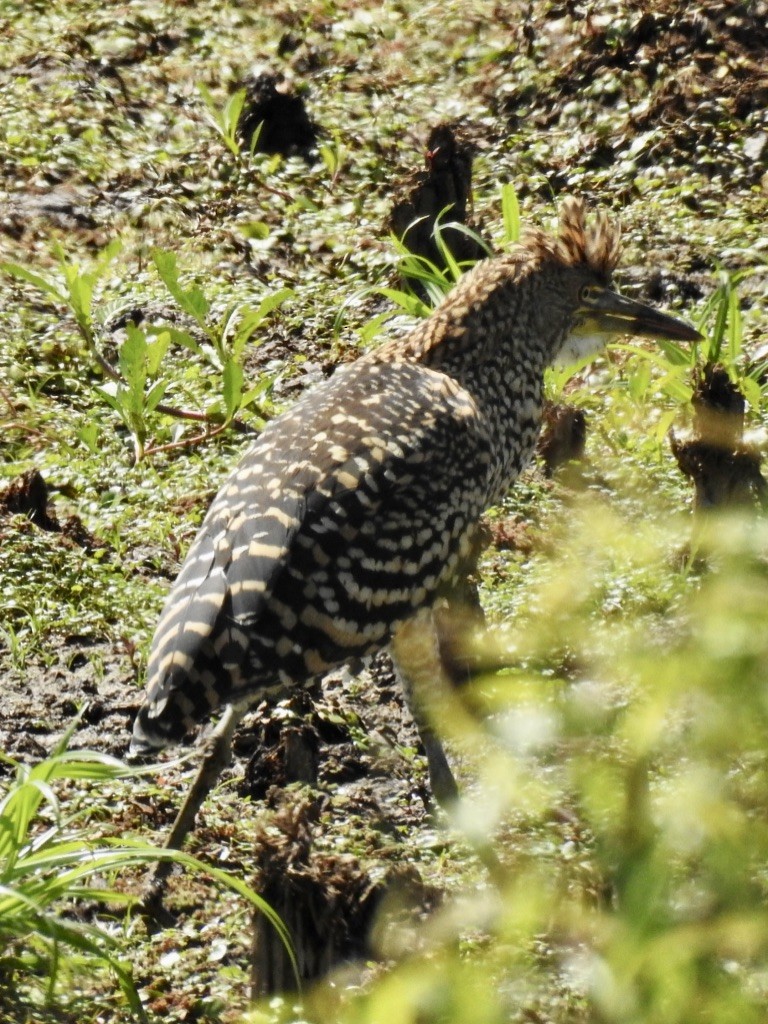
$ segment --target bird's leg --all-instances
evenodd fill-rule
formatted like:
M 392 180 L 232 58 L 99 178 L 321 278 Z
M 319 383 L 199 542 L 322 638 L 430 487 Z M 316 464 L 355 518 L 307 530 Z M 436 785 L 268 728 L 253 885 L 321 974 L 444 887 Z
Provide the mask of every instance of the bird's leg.
M 444 807 L 450 807 L 458 799 L 459 791 L 441 742 L 430 723 L 429 706 L 432 702 L 430 691 L 440 691 L 446 685 L 440 659 L 438 636 L 432 611 L 428 610 L 396 629 L 391 645 L 391 653 L 396 673 L 402 684 L 407 702 L 426 753 L 431 789 L 436 800 Z
M 450 697 L 472 674 L 471 667 L 466 661 L 466 652 L 457 658 L 461 646 L 466 646 L 472 632 L 485 623 L 483 613 L 472 587 L 467 591 L 461 588 L 432 610 L 422 612 L 396 631 L 391 646 L 392 657 L 427 756 L 430 781 L 434 797 L 449 811 L 459 798 L 459 791 L 440 740 L 424 716 L 425 704 L 429 717 L 446 720 L 445 707 L 438 707 L 435 697 Z M 500 886 L 506 884 L 507 875 L 490 841 L 481 840 L 469 833 L 464 836 L 496 884 Z M 454 664 L 446 665 L 444 659 L 446 653 Z
M 223 770 L 231 761 L 231 747 L 234 731 L 243 714 L 243 709 L 229 704 L 216 727 L 206 742 L 203 759 L 194 781 L 185 798 L 163 847 L 167 850 L 180 850 L 187 835 L 193 828 L 198 811 Z M 173 861 L 165 859 L 158 862 L 150 877 L 145 896 L 142 902 L 145 911 L 156 918 L 160 915 L 165 881 L 173 868 Z
M 454 689 L 461 689 L 484 670 L 484 660 L 479 653 L 487 648 L 480 640 L 486 635 L 487 625 L 485 614 L 479 598 L 477 585 L 471 577 L 464 576 L 455 583 L 436 606 L 433 613 L 440 661 L 444 675 Z

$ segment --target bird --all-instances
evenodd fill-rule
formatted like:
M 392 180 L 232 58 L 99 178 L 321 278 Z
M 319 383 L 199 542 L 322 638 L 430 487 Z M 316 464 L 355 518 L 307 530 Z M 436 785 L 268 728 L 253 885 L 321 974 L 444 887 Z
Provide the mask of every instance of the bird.
M 558 228 L 553 232 L 531 226 L 509 250 L 484 260 L 462 276 L 437 308 L 406 335 L 382 342 L 307 391 L 293 406 L 268 423 L 216 495 L 168 596 L 152 641 L 146 673 L 146 695 L 133 724 L 132 756 L 147 755 L 178 741 L 219 710 L 224 713 L 209 738 L 199 771 L 165 844 L 179 847 L 228 758 L 234 729 L 247 708 L 309 684 L 331 669 L 389 647 L 404 684 L 425 749 L 433 794 L 439 803 L 450 805 L 459 793 L 442 744 L 424 707 L 440 665 L 435 611 L 474 567 L 478 557 L 482 514 L 506 495 L 532 456 L 542 422 L 543 382 L 546 367 L 599 353 L 613 338 L 629 334 L 694 343 L 701 335 L 687 323 L 618 293 L 611 281 L 621 253 L 620 225 L 603 210 L 589 213 L 584 200 L 570 196 L 561 201 Z

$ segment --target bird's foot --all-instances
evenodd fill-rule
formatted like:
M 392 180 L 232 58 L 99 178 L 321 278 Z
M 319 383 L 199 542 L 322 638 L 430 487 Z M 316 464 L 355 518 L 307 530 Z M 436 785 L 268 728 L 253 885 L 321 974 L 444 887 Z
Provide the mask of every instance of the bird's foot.
M 145 882 L 143 895 L 138 905 L 140 915 L 144 920 L 148 932 L 152 934 L 163 928 L 173 927 L 177 920 L 164 904 L 166 881 L 172 867 L 172 862 L 159 860 Z

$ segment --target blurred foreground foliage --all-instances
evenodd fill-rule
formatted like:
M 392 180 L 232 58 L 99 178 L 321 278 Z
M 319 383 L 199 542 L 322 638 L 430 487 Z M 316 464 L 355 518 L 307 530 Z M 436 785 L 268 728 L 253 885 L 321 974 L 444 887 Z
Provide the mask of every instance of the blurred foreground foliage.
M 343 973 L 309 994 L 300 1006 L 280 999 L 253 1011 L 247 1021 L 339 1020 L 356 1024 L 531 1021 L 665 1024 L 765 1021 L 768 1006 L 766 872 L 768 861 L 768 628 L 768 524 L 745 517 L 711 517 L 698 525 L 693 547 L 688 545 L 689 520 L 649 521 L 634 528 L 588 498 L 570 507 L 557 556 L 531 567 L 526 600 L 509 632 L 496 635 L 515 667 L 476 682 L 468 698 L 488 715 L 481 729 L 454 696 L 445 723 L 477 773 L 454 823 L 475 849 L 494 849 L 498 867 L 407 939 L 398 966 L 361 992 Z

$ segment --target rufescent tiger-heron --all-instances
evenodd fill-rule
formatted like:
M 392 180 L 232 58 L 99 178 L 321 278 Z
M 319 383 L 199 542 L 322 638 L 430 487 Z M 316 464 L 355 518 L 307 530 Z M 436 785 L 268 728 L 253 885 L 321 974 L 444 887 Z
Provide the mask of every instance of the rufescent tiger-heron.
M 219 490 L 167 599 L 149 655 L 146 698 L 134 723 L 132 753 L 148 753 L 178 740 L 219 708 L 227 708 L 210 738 L 201 768 L 172 828 L 167 845 L 180 847 L 205 797 L 228 760 L 233 730 L 247 707 L 307 683 L 333 667 L 389 646 L 408 693 L 417 695 L 440 670 L 434 621 L 435 604 L 472 566 L 481 514 L 505 495 L 531 457 L 541 424 L 543 376 L 547 366 L 598 352 L 613 338 L 629 334 L 691 342 L 700 337 L 690 325 L 616 293 L 610 283 L 620 252 L 618 227 L 602 212 L 588 221 L 582 201 L 564 199 L 557 235 L 531 229 L 506 253 L 479 263 L 460 280 L 438 308 L 406 336 L 380 345 L 305 393 L 290 410 L 269 423 Z M 458 793 L 442 744 L 416 706 L 414 715 L 424 743 L 433 793 L 447 804 Z

